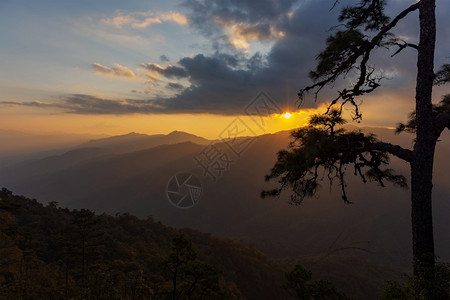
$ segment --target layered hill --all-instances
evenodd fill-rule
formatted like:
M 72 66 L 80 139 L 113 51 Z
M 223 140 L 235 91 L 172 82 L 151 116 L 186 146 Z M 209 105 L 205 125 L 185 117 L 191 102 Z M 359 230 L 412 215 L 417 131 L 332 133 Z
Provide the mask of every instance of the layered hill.
M 47 157 L 53 155 L 61 154 L 81 144 L 90 140 L 105 137 L 105 135 L 81 134 L 72 134 L 53 132 L 55 133 L 33 133 L 10 130 L 4 130 L 0 129 L 0 139 L 1 143 L 0 152 L 0 167 L 2 167 L 20 162 L 26 159 L 33 159 Z
M 411 262 L 411 244 L 409 191 L 393 187 L 381 188 L 373 184 L 363 184 L 356 179 L 349 180 L 349 196 L 353 204 L 345 205 L 341 200 L 339 190 L 324 181 L 322 189 L 317 197 L 305 200 L 301 206 L 288 205 L 288 194 L 276 199 L 260 199 L 260 192 L 276 184 L 263 181 L 275 161 L 277 152 L 289 143 L 289 132 L 258 136 L 252 140 L 220 141 L 214 144 L 223 153 L 220 172 L 215 169 L 217 179 L 214 183 L 207 171 L 199 166 L 198 159 L 206 159 L 205 153 L 211 154 L 207 141 L 190 136 L 178 143 L 148 142 L 146 149 L 142 142 L 147 137 L 136 134 L 91 142 L 64 154 L 0 170 L 0 181 L 2 185 L 20 193 L 48 201 L 56 201 L 71 208 L 89 208 L 98 212 L 117 213 L 129 212 L 143 218 L 150 215 L 157 220 L 174 227 L 188 227 L 224 236 L 242 239 L 275 258 L 295 257 L 299 255 L 355 255 L 408 270 Z M 450 167 L 450 163 L 446 157 L 450 149 L 449 143 L 444 140 L 437 145 L 434 198 L 436 243 L 437 253 L 442 261 L 450 261 L 450 238 L 448 234 L 450 207 L 448 200 L 450 193 L 446 172 Z M 167 186 L 170 179 L 180 172 L 192 172 L 201 182 L 202 195 L 197 205 L 189 209 L 178 209 L 168 201 Z M 386 140 L 400 141 L 406 147 L 411 146 L 411 136 L 394 136 L 393 131 L 385 129 L 370 129 Z M 392 166 L 408 176 L 408 167 L 400 161 L 393 159 Z M 247 150 L 237 154 L 236 147 L 247 142 L 249 146 Z M 168 139 L 163 136 L 152 136 L 151 140 Z

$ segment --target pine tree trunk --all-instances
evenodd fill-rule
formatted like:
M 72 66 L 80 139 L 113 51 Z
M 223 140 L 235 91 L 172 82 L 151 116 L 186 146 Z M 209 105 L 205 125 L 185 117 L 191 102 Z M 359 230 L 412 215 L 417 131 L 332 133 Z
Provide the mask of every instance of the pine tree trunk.
M 419 161 L 414 162 L 411 167 L 412 183 L 411 181 L 412 203 L 412 222 L 414 275 L 419 279 L 416 293 L 422 291 L 426 293 L 432 290 L 432 283 L 434 271 L 435 260 L 433 230 L 431 193 L 432 185 L 431 181 L 432 175 L 432 162 L 419 159 Z
M 414 149 L 415 157 L 411 164 L 411 189 L 412 211 L 413 251 L 414 274 L 419 279 L 415 290 L 428 298 L 431 294 L 433 289 L 435 259 L 432 214 L 432 180 L 434 152 L 436 141 L 432 134 L 433 122 L 431 98 L 434 76 L 434 58 L 436 29 L 435 22 L 435 0 L 424 0 L 419 8 L 420 26 L 420 39 L 418 51 L 416 94 L 416 120 L 417 124 L 416 143 Z

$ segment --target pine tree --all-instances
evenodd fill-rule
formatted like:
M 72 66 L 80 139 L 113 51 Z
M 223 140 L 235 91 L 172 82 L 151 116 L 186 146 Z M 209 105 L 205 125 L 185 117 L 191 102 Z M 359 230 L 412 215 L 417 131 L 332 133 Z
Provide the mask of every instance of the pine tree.
M 339 20 L 345 26 L 326 40 L 326 49 L 319 54 L 317 68 L 309 74 L 314 83 L 300 90 L 299 95 L 300 103 L 304 100 L 307 93 L 313 91 L 316 97 L 325 86 L 331 85 L 350 72 L 358 72 L 357 80 L 353 85 L 337 92 L 336 98 L 332 99 L 325 115 L 312 118 L 310 127 L 296 131 L 293 135 L 294 139 L 290 149 L 279 153 L 277 162 L 266 179 L 278 178 L 281 185 L 279 189 L 263 192 L 263 196 L 277 195 L 285 188 L 293 188 L 292 203 L 299 203 L 306 197 L 314 194 L 318 186 L 319 168 L 324 168 L 330 180 L 337 178 L 342 191 L 344 201 L 349 202 L 346 193 L 345 170 L 348 165 L 353 166 L 356 174 L 365 182 L 369 179 L 375 180 L 383 186 L 385 181 L 391 181 L 402 186 L 406 185 L 405 178 L 386 167 L 389 161 L 389 156 L 393 155 L 409 163 L 411 175 L 411 194 L 413 245 L 413 265 L 414 275 L 418 278 L 415 288 L 416 295 L 422 295 L 426 298 L 433 298 L 435 271 L 435 257 L 432 215 L 432 185 L 433 161 L 436 144 L 441 134 L 446 128 L 450 130 L 450 97 L 446 96 L 439 105 L 432 105 L 432 95 L 433 85 L 447 83 L 450 77 L 449 65 L 444 65 L 438 72 L 434 73 L 434 63 L 436 32 L 435 0 L 422 0 L 416 1 L 393 18 L 389 18 L 385 12 L 386 0 L 360 0 L 356 5 L 344 8 L 341 12 Z M 348 104 L 353 107 L 353 120 L 360 120 L 362 116 L 356 99 L 373 92 L 381 86 L 382 78 L 370 64 L 371 55 L 380 47 L 389 48 L 395 47 L 393 57 L 408 47 L 417 52 L 416 107 L 407 124 L 400 124 L 398 131 L 406 130 L 415 133 L 414 146 L 412 150 L 378 140 L 375 136 L 367 136 L 359 132 L 348 132 L 334 128 L 343 122 L 341 115 L 344 105 Z M 408 43 L 394 36 L 393 29 L 407 16 L 416 11 L 419 12 L 420 37 L 418 45 Z

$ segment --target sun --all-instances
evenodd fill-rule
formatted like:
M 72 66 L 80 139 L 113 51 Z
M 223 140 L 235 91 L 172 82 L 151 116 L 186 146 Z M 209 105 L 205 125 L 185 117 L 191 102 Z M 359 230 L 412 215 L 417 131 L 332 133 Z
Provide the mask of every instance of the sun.
M 292 115 L 288 112 L 287 111 L 284 115 L 284 118 L 288 119 L 291 118 Z

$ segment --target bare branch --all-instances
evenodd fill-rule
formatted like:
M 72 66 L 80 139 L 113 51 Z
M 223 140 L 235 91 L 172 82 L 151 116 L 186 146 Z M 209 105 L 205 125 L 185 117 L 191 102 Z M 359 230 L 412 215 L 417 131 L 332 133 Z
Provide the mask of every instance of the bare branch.
M 339 4 L 339 0 L 335 0 L 333 5 L 332 6 L 329 11 L 331 11 Z
M 399 48 L 395 53 L 390 56 L 393 57 L 399 53 L 403 50 L 408 47 L 414 48 L 414 49 L 418 50 L 418 46 L 414 44 L 408 43 L 404 41 L 403 40 L 403 44 L 397 42 L 393 42 L 393 44 L 398 46 Z
M 344 203 L 351 204 L 351 203 L 348 199 L 346 192 L 346 185 L 344 180 L 345 174 L 345 173 L 343 170 L 344 164 L 342 160 L 341 160 L 338 168 L 336 166 L 339 180 L 339 184 L 341 188 L 342 196 Z

